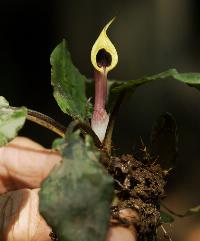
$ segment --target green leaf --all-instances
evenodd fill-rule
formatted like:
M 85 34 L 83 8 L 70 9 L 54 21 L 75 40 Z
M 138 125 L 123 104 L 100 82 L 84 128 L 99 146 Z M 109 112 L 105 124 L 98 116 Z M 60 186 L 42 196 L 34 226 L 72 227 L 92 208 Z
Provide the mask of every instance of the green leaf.
M 85 85 L 88 80 L 85 76 L 83 76 L 73 64 L 71 58 L 70 54 L 67 48 L 66 42 L 64 39 L 54 50 L 51 55 L 50 61 L 52 66 L 52 70 L 51 81 L 54 91 L 54 96 L 59 106 L 63 112 L 68 114 L 73 118 L 78 120 L 83 121 L 91 116 L 91 108 L 89 108 L 90 104 L 87 100 L 85 92 Z
M 178 80 L 187 84 L 192 87 L 194 87 L 198 89 L 200 89 L 200 73 L 177 73 L 173 76 L 174 78 L 174 79 Z
M 152 129 L 151 137 L 150 142 L 150 149 L 153 155 L 154 155 L 158 158 L 159 162 L 164 169 L 168 169 L 174 167 L 177 156 L 177 144 L 178 140 L 177 135 L 177 129 L 176 122 L 172 115 L 168 113 L 164 113 L 166 114 L 161 115 L 154 125 Z
M 119 92 L 117 93 L 124 91 L 130 91 L 135 90 L 135 88 L 143 84 L 148 83 L 155 80 L 163 79 L 168 78 L 172 78 L 179 81 L 183 82 L 189 85 L 198 89 L 200 88 L 200 73 L 180 73 L 175 69 L 170 69 L 166 71 L 161 73 L 149 76 L 145 76 L 141 78 L 134 80 L 130 80 L 126 82 L 125 82 L 113 89 L 113 92 Z
M 24 125 L 27 113 L 27 109 L 25 107 L 17 108 L 10 107 L 8 102 L 4 97 L 0 96 L 0 146 L 2 146 L 6 144 L 10 141 L 15 137 L 16 137 L 18 132 L 22 127 Z
M 174 218 L 169 214 L 163 211 L 160 211 L 161 222 L 162 221 L 164 223 L 173 223 L 174 222 Z
M 40 197 L 40 211 L 48 223 L 56 233 L 59 240 L 66 241 L 104 241 L 109 220 L 110 212 L 110 206 L 112 201 L 113 191 L 113 181 L 99 162 L 99 153 L 94 146 L 91 138 L 87 137 L 84 142 L 80 137 L 77 131 L 75 133 L 69 134 L 66 138 L 65 142 L 61 142 L 60 151 L 63 158 L 61 164 L 52 171 L 48 178 L 44 181 L 39 195 Z
M 135 90 L 135 88 L 141 85 L 155 80 L 162 79 L 174 76 L 178 72 L 174 69 L 170 69 L 166 71 L 161 73 L 150 76 L 145 76 L 141 78 L 134 80 L 130 80 L 125 82 L 113 89 L 114 92 L 128 91 Z

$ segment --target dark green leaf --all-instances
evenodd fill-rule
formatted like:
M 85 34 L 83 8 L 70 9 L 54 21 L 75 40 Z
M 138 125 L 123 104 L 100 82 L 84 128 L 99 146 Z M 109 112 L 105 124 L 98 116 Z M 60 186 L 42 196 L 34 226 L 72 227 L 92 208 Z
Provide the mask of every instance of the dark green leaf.
M 94 100 L 95 92 L 95 83 L 94 79 L 87 79 L 86 84 L 86 94 L 87 98 L 90 98 Z
M 174 69 L 170 69 L 166 71 L 161 73 L 150 76 L 145 76 L 141 78 L 134 80 L 130 80 L 123 83 L 117 87 L 112 90 L 115 92 L 128 91 L 135 90 L 135 88 L 141 85 L 155 80 L 162 79 L 174 76 L 178 72 Z
M 67 48 L 65 39 L 54 49 L 51 55 L 50 62 L 51 60 L 52 70 L 51 82 L 54 89 L 54 96 L 58 104 L 63 112 L 66 113 L 75 119 L 82 121 L 91 116 L 91 112 L 90 103 L 88 103 L 85 92 L 85 83 L 88 81 L 85 76 L 83 76 L 73 64 L 71 58 L 70 54 Z
M 164 223 L 170 223 L 174 222 L 174 218 L 169 214 L 163 211 L 160 211 L 161 222 L 162 221 Z
M 168 113 L 161 115 L 157 122 L 154 124 L 151 135 L 150 149 L 151 149 L 153 155 L 154 155 L 158 158 L 159 162 L 164 169 L 168 169 L 174 166 L 176 160 L 177 154 L 177 129 L 176 122 L 172 115 Z
M 65 142 L 61 142 L 60 151 L 63 158 L 62 163 L 56 168 L 52 172 L 47 179 L 43 182 L 40 194 L 40 211 L 48 223 L 55 231 L 59 240 L 66 241 L 104 241 L 109 220 L 110 212 L 110 206 L 112 201 L 113 187 L 113 181 L 99 162 L 99 154 L 93 144 L 92 139 L 87 136 L 85 142 L 80 137 L 78 131 L 68 136 Z
M 0 146 L 7 144 L 7 143 L 15 137 L 16 137 L 18 132 L 22 127 L 24 124 L 26 117 L 27 113 L 27 109 L 25 107 L 17 108 L 10 107 L 8 102 L 7 101 L 4 97 L 0 96 Z
M 180 73 L 175 69 L 170 69 L 166 71 L 155 75 L 149 76 L 145 76 L 141 78 L 134 80 L 130 80 L 126 82 L 125 82 L 113 89 L 114 92 L 118 92 L 118 93 L 122 91 L 131 91 L 135 89 L 135 87 L 137 87 L 143 84 L 148 83 L 155 80 L 163 79 L 168 78 L 172 78 L 176 80 L 178 80 L 187 84 L 198 89 L 200 88 L 200 73 Z

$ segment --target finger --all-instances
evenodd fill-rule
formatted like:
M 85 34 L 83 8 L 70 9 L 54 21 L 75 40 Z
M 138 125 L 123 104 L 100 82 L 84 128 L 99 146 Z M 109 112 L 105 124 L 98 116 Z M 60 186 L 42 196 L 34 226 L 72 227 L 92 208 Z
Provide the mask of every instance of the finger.
M 130 230 L 130 228 L 120 227 L 122 226 L 118 226 L 114 227 L 111 227 L 108 232 L 106 241 L 136 241 L 136 231 L 134 227 L 133 226 Z
M 198 224 L 196 225 L 192 224 L 194 225 L 192 225 L 189 227 L 189 231 L 185 233 L 187 234 L 183 235 L 184 237 L 184 241 L 199 241 L 200 239 L 200 228 Z
M 18 136 L 9 143 L 8 146 L 12 145 L 16 145 L 20 147 L 24 147 L 25 149 L 25 147 L 34 149 L 39 150 L 43 150 L 47 149 L 43 147 L 43 146 L 36 142 L 26 137 Z
M 39 189 L 32 189 L 34 190 L 26 189 L 9 192 L 0 196 L 0 240 L 3 241 L 46 241 L 50 241 L 51 239 L 49 236 L 51 230 L 39 213 L 38 209 L 39 201 L 38 193 Z
M 0 194 L 11 190 L 15 190 L 23 188 L 36 188 L 40 186 L 42 180 L 47 177 L 49 173 L 56 164 L 59 164 L 61 157 L 57 152 L 50 150 L 46 149 L 43 147 L 27 138 L 17 137 L 16 139 L 0 149 Z
M 136 241 L 137 239 L 137 233 L 136 229 L 134 225 L 130 225 L 127 229 L 127 227 L 120 226 L 119 223 L 117 227 L 116 224 L 119 222 L 116 220 L 111 220 L 111 225 L 113 222 L 114 226 L 109 229 L 107 236 L 106 241 Z M 130 208 L 126 208 L 119 211 L 119 216 L 121 219 L 126 220 L 127 223 L 135 223 L 139 221 L 139 216 L 137 212 Z
M 3 241 L 38 241 L 49 241 L 51 240 L 49 236 L 51 230 L 39 213 L 38 204 L 39 206 L 39 200 L 38 193 L 39 189 L 32 189 L 34 190 L 26 189 L 9 192 L 0 196 L 0 240 Z M 128 228 L 119 226 L 115 227 L 111 227 L 108 232 L 106 241 L 136 241 L 136 231 L 134 227 Z

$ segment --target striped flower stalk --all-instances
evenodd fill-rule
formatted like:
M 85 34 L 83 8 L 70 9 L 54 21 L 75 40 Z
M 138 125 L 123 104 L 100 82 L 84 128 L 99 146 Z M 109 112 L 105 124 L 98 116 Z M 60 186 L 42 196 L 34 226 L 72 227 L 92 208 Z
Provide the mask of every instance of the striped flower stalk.
M 108 28 L 114 19 L 112 19 L 103 29 L 98 38 L 94 44 L 91 51 L 91 61 L 93 65 L 94 69 L 95 91 L 95 98 L 94 109 L 91 121 L 91 126 L 93 130 L 99 138 L 100 141 L 103 142 L 108 124 L 109 120 L 109 115 L 106 110 L 105 105 L 106 107 L 107 91 L 107 78 L 108 72 L 116 66 L 118 62 L 118 55 L 116 50 L 114 46 L 108 37 L 106 32 Z

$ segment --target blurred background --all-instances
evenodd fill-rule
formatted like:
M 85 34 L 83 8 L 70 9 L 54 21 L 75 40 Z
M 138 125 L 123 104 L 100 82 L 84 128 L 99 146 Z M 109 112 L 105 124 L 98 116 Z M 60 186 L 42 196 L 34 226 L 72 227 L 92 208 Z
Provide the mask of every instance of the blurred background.
M 0 0 L 0 94 L 7 98 L 12 106 L 24 105 L 30 108 L 44 113 L 55 118 L 65 125 L 69 123 L 70 119 L 61 113 L 52 95 L 52 90 L 50 82 L 50 68 L 49 57 L 53 49 L 63 38 L 67 39 L 74 63 L 85 76 L 92 77 L 93 71 L 90 61 L 90 49 L 102 28 L 114 15 L 118 17 L 108 32 L 119 53 L 119 65 L 108 77 L 123 80 L 133 79 L 148 74 L 155 74 L 174 67 L 181 72 L 200 72 L 200 0 L 128 0 L 124 1 L 110 0 L 95 1 L 91 0 L 80 1 L 64 0 L 40 0 Z M 141 136 L 145 144 L 148 142 L 152 124 L 160 114 L 167 112 L 172 113 L 176 119 L 179 131 L 179 154 L 177 166 L 170 177 L 167 187 L 167 197 L 165 203 L 172 209 L 180 213 L 184 212 L 187 208 L 200 204 L 200 139 L 200 94 L 197 90 L 175 81 L 169 79 L 152 83 L 138 88 L 132 98 L 125 104 L 120 113 L 114 135 L 115 146 L 120 153 L 134 153 L 134 148 Z M 165 225 L 173 241 L 200 241 L 200 218 L 197 216 L 192 218 L 182 219 L 177 218 L 173 226 Z M 25 135 L 49 147 L 56 136 L 48 131 L 34 124 L 27 123 L 20 134 Z

